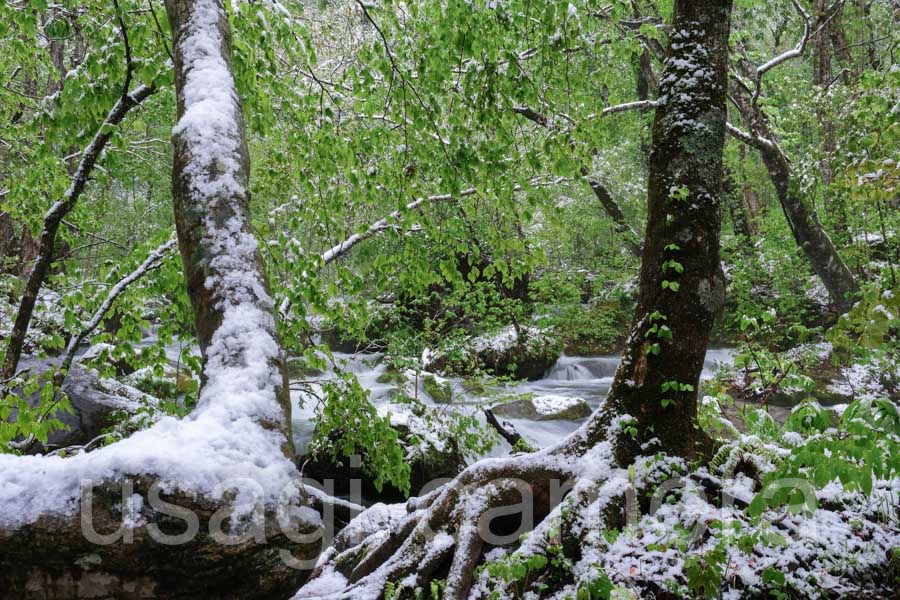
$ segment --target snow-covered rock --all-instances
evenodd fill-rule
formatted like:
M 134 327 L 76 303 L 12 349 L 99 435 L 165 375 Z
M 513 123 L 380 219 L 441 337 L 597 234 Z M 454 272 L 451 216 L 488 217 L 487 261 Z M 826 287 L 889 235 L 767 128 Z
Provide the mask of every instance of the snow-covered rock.
M 553 395 L 544 395 L 518 400 L 497 405 L 491 408 L 495 415 L 507 417 L 540 421 L 551 420 L 575 420 L 586 418 L 592 412 L 587 402 L 582 398 Z
M 136 370 L 126 361 L 113 358 L 115 347 L 109 343 L 99 343 L 92 346 L 77 358 L 78 362 L 85 365 L 89 365 L 96 361 L 104 361 L 115 367 L 117 375 L 127 375 L 131 374 Z
M 425 364 L 425 369 L 429 371 L 438 371 L 465 376 L 480 370 L 490 372 L 498 376 L 510 376 L 516 379 L 533 380 L 541 378 L 548 369 L 553 366 L 561 355 L 562 344 L 551 332 L 533 327 L 520 328 L 520 334 L 514 327 L 510 326 L 492 334 L 486 334 L 470 339 L 461 352 L 461 358 L 452 358 L 445 354 L 428 353 L 429 363 Z
M 116 422 L 115 413 L 135 414 L 140 408 L 155 405 L 157 400 L 135 388 L 114 380 L 99 378 L 96 372 L 75 362 L 71 367 L 61 389 L 68 398 L 72 409 L 72 413 L 59 411 L 54 415 L 66 428 L 49 432 L 47 445 L 34 444 L 32 452 L 42 452 L 56 448 L 83 445 L 96 438 Z M 40 403 L 40 392 L 36 392 L 27 399 L 30 405 L 35 406 Z

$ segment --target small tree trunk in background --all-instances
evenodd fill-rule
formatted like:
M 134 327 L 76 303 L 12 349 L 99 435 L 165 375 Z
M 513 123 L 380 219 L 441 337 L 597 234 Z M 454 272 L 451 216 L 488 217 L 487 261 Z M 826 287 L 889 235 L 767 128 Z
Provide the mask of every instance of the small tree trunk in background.
M 842 4 L 837 7 L 835 15 L 829 25 L 828 30 L 828 35 L 831 40 L 833 55 L 837 57 L 845 64 L 842 76 L 845 85 L 852 85 L 857 79 L 857 69 L 844 31 L 842 17 L 843 17 L 844 5 Z
M 752 243 L 753 233 L 751 229 L 750 217 L 743 193 L 745 184 L 739 187 L 731 170 L 726 168 L 723 184 L 723 197 L 727 206 L 735 234 L 743 238 L 746 243 L 743 249 L 748 249 L 752 247 Z
M 721 222 L 729 31 L 732 2 L 728 0 L 676 0 L 667 65 L 660 79 L 660 105 L 656 110 L 649 167 L 647 222 L 640 278 L 640 294 L 635 323 L 603 412 L 634 417 L 637 430 L 635 437 L 622 436 L 615 455 L 620 464 L 630 464 L 644 442 L 657 437 L 661 444 L 654 449 L 685 457 L 696 457 L 700 440 L 694 421 L 697 411 L 697 390 L 713 323 L 723 307 L 725 283 L 718 254 Z M 597 426 L 591 434 L 596 439 L 602 428 Z M 692 77 L 700 69 L 708 76 Z
M 825 105 L 828 88 L 832 82 L 832 63 L 830 30 L 832 26 L 829 10 L 830 4 L 827 0 L 815 0 L 814 12 L 815 20 L 814 31 L 818 30 L 819 34 L 813 38 L 813 82 L 818 88 L 820 95 L 817 116 L 821 128 L 823 158 L 819 162 L 822 178 L 824 208 L 834 223 L 835 229 L 842 234 L 847 232 L 846 211 L 842 197 L 829 189 L 834 180 L 832 165 L 832 160 L 837 148 L 835 128 Z
M 759 221 L 762 211 L 758 195 L 749 183 L 745 182 L 742 186 L 741 195 L 742 202 L 748 217 L 748 225 L 751 235 L 755 236 L 759 231 Z
M 794 180 L 792 166 L 777 144 L 777 139 L 770 128 L 767 115 L 758 109 L 754 110 L 748 93 L 735 86 L 733 96 L 745 119 L 750 122 L 754 133 L 770 142 L 756 144 L 774 186 L 784 213 L 797 244 L 804 253 L 813 271 L 820 279 L 828 291 L 832 303 L 842 313 L 850 309 L 854 302 L 854 296 L 858 290 L 858 282 L 838 253 L 832 241 L 822 226 L 814 210 L 809 208 L 799 189 L 799 184 Z

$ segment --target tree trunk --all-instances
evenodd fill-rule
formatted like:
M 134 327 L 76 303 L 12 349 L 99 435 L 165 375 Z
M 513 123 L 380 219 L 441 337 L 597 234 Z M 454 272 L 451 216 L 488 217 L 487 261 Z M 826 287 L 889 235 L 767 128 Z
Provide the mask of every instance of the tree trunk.
M 815 212 L 808 207 L 798 188 L 798 183 L 794 181 L 792 168 L 770 128 L 767 116 L 760 110 L 754 109 L 748 93 L 734 85 L 734 99 L 744 117 L 751 125 L 752 132 L 764 141 L 753 144 L 759 150 L 797 244 L 804 253 L 813 271 L 822 281 L 834 306 L 843 313 L 852 307 L 858 287 L 857 281 L 838 253 L 832 241 L 823 228 Z
M 299 475 L 291 459 L 290 422 L 285 371 L 262 262 L 249 224 L 248 161 L 240 106 L 230 67 L 230 31 L 222 0 L 168 0 L 167 9 L 173 33 L 179 122 L 175 129 L 174 192 L 178 232 L 205 364 L 205 380 L 196 410 L 184 420 L 165 417 L 154 426 L 108 447 L 67 458 L 0 456 L 0 599 L 39 597 L 49 600 L 135 598 L 187 599 L 191 598 L 264 599 L 287 597 L 303 582 L 321 547 L 322 522 L 308 508 L 300 508 Z M 242 522 L 230 516 L 240 505 L 249 512 Z M 87 532 L 106 534 L 117 529 L 120 535 L 105 541 Z M 85 480 L 93 496 L 78 495 Z M 322 504 L 321 495 L 313 494 L 314 503 Z
M 836 13 L 829 25 L 828 32 L 831 42 L 833 55 L 839 58 L 845 65 L 842 76 L 843 81 L 846 85 L 850 85 L 857 80 L 857 69 L 844 30 L 842 16 L 843 18 L 844 5 L 842 4 L 836 8 Z
M 731 2 L 727 0 L 675 1 L 675 14 L 666 69 L 660 79 L 660 97 L 664 100 L 655 112 L 648 187 L 648 214 L 640 278 L 640 294 L 635 323 L 607 401 L 607 410 L 636 418 L 637 435 L 633 439 L 624 435 L 616 456 L 621 464 L 628 464 L 640 450 L 640 444 L 654 437 L 660 440 L 659 450 L 683 457 L 695 457 L 699 446 L 694 423 L 697 407 L 697 390 L 712 326 L 724 303 L 725 283 L 718 252 L 721 221 L 729 30 Z M 693 78 L 692 74 L 700 70 L 709 75 Z
M 830 3 L 826 0 L 816 0 L 814 5 L 815 23 L 814 30 L 820 30 L 813 42 L 813 82 L 820 92 L 819 105 L 817 109 L 817 118 L 821 129 L 823 158 L 819 162 L 822 177 L 824 209 L 834 221 L 836 229 L 842 233 L 846 233 L 847 228 L 845 208 L 840 195 L 835 196 L 830 187 L 834 181 L 832 165 L 832 160 L 837 148 L 835 128 L 825 106 L 827 90 L 832 83 L 832 53 L 830 31 L 833 26 L 829 9 Z

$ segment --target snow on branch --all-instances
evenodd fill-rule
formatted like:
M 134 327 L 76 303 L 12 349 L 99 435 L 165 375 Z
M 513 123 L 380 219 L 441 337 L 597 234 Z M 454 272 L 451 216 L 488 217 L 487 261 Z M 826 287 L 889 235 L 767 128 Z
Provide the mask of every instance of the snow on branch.
M 659 100 L 640 100 L 638 101 L 628 102 L 616 105 L 610 106 L 604 109 L 599 114 L 592 114 L 588 116 L 586 120 L 591 120 L 600 117 L 632 110 L 647 110 L 654 109 L 659 106 Z
M 751 134 L 742 130 L 730 123 L 726 123 L 726 126 L 728 133 L 737 139 L 752 147 L 762 150 L 776 150 L 777 148 L 776 144 L 765 138 Z
M 793 5 L 802 18 L 803 24 L 803 32 L 801 38 L 795 47 L 773 58 L 757 68 L 756 73 L 758 82 L 766 72 L 787 61 L 802 56 L 810 37 L 810 18 L 808 13 L 802 6 L 798 0 L 792 0 Z
M 417 209 L 424 205 L 442 202 L 474 195 L 478 193 L 477 188 L 469 188 L 457 194 L 441 194 L 420 198 L 407 204 L 402 211 L 399 209 L 392 212 L 387 216 L 371 224 L 364 232 L 351 235 L 346 239 L 322 254 L 321 258 L 322 266 L 327 265 L 348 252 L 358 244 L 391 227 L 391 221 L 399 219 L 402 213 Z M 557 178 L 549 180 L 540 177 L 530 180 L 527 187 L 517 185 L 513 188 L 513 192 L 517 193 L 529 188 L 548 187 L 564 182 L 566 178 Z
M 655 100 L 640 100 L 607 107 L 601 113 L 602 116 L 633 110 L 647 110 L 655 108 L 660 104 Z
M 100 306 L 79 334 L 73 337 L 67 346 L 66 355 L 63 365 L 63 369 L 68 369 L 72 362 L 78 347 L 96 328 L 117 299 L 130 285 L 161 265 L 163 261 L 176 246 L 177 240 L 173 237 L 152 251 L 141 265 L 120 280 L 113 286 Z

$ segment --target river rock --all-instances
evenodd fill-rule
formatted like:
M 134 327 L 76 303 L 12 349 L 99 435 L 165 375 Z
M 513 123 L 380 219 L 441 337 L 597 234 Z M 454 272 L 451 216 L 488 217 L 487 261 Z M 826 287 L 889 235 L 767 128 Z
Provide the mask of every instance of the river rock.
M 507 376 L 521 380 L 538 380 L 561 356 L 562 344 L 551 332 L 535 328 L 521 328 L 519 333 L 511 326 L 492 334 L 487 334 L 473 338 L 467 343 L 458 357 L 451 357 L 446 354 L 427 353 L 428 361 L 424 368 L 429 371 L 438 371 L 454 375 L 467 376 L 480 371 L 486 371 L 498 376 Z
M 410 477 L 411 491 L 413 495 L 418 495 L 423 486 L 434 480 L 454 477 L 466 468 L 466 459 L 455 439 L 451 438 L 446 431 L 439 431 L 437 423 L 431 423 L 409 412 L 391 413 L 391 425 L 398 433 L 401 444 L 404 446 L 411 471 Z
M 101 361 L 109 364 L 114 367 L 118 376 L 124 376 L 129 375 L 135 372 L 135 368 L 130 365 L 125 359 L 117 359 L 112 356 L 116 347 L 109 343 L 99 343 L 92 346 L 86 351 L 78 357 L 77 361 L 84 365 L 89 365 L 96 361 Z
M 62 387 L 62 392 L 66 394 L 72 408 L 72 413 L 59 411 L 55 416 L 66 428 L 49 433 L 47 445 L 36 444 L 31 448 L 31 452 L 42 452 L 51 449 L 85 444 L 98 436 L 115 422 L 114 413 L 120 410 L 133 415 L 143 406 L 157 404 L 157 400 L 135 388 L 114 380 L 100 379 L 95 371 L 75 362 L 71 367 Z M 40 402 L 40 391 L 28 397 L 27 401 L 32 406 L 37 406 Z M 42 364 L 31 364 L 34 373 L 47 369 L 48 363 Z M 27 365 L 36 361 L 30 360 L 20 361 Z
M 492 410 L 495 415 L 518 419 L 524 419 L 537 421 L 556 420 L 579 420 L 587 417 L 593 412 L 586 401 L 582 398 L 553 395 L 544 395 L 505 403 L 494 406 Z

